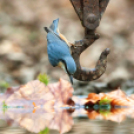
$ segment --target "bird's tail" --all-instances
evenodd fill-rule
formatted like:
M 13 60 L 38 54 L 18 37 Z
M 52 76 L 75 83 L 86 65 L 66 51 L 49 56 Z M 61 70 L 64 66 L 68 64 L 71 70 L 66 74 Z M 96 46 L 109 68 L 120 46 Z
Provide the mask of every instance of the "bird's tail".
M 55 36 L 59 38 L 59 36 L 55 33 L 54 32 L 51 28 L 45 27 L 44 28 L 47 33 L 50 33 Z
M 48 27 L 44 27 L 45 30 L 48 34 L 48 32 L 52 32 L 58 35 L 59 35 L 58 30 L 59 18 L 55 20 L 54 20 L 52 24 L 51 24 L 49 28 Z
M 54 34 L 54 32 L 51 28 L 45 27 L 44 28 L 47 33 L 48 33 L 47 36 L 47 40 L 49 41 L 53 41 L 60 40 L 59 34 L 58 36 L 55 32 Z
M 48 34 L 50 31 L 48 27 L 44 27 L 45 30 Z
M 44 28 L 47 33 L 51 33 L 55 36 L 59 38 L 59 39 L 63 41 L 70 47 L 71 45 L 70 44 L 64 35 L 59 32 L 58 23 L 59 25 L 59 18 L 55 20 L 54 20 L 52 24 L 51 24 L 49 28 L 48 27 L 44 27 Z
M 51 30 L 52 28 L 52 30 L 55 34 L 59 35 L 58 30 L 59 30 L 58 27 L 59 22 L 59 18 L 55 20 L 54 20 L 50 27 Z

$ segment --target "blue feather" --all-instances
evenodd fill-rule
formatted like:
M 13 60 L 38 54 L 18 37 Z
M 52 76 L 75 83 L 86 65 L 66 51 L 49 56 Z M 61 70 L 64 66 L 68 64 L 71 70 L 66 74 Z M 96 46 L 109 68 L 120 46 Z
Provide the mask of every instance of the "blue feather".
M 64 41 L 60 40 L 57 36 L 52 33 L 48 33 L 47 36 L 48 43 L 47 47 L 48 55 L 50 63 L 54 66 L 57 66 L 60 60 L 61 60 L 65 57 L 67 56 L 71 56 L 69 47 L 68 46 Z
M 58 30 L 59 18 L 55 20 L 54 20 L 50 27 L 50 28 L 55 34 L 59 35 L 60 34 L 56 31 Z
M 58 27 L 59 19 L 55 19 L 49 28 L 45 27 L 46 32 L 48 33 L 47 36 L 47 49 L 48 57 L 50 62 L 54 67 L 58 65 L 61 61 L 65 63 L 67 71 L 67 72 L 69 75 L 73 75 L 75 73 L 76 69 L 76 65 L 74 59 L 73 59 L 71 54 L 70 53 L 70 49 L 68 45 L 67 45 L 65 41 L 60 38 L 58 32 L 57 33 Z

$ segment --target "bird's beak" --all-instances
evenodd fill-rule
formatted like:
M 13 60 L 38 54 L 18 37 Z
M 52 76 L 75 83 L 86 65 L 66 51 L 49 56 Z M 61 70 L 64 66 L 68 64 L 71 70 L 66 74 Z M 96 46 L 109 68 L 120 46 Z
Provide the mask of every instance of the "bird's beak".
M 69 74 L 68 73 L 66 69 L 65 64 L 63 62 L 59 62 L 58 66 L 60 67 L 68 74 L 70 81 L 72 84 L 73 86 L 73 75 Z
M 73 86 L 73 75 L 69 75 L 70 81 L 72 84 Z

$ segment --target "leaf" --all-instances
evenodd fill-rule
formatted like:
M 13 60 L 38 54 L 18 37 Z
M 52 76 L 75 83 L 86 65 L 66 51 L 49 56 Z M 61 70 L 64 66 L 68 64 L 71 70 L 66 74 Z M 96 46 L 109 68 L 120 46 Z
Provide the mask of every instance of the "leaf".
M 5 88 L 5 89 L 9 87 L 9 84 L 5 81 L 0 81 L 0 88 Z
M 115 122 L 119 122 L 123 121 L 126 117 L 127 116 L 131 116 L 132 118 L 134 114 L 133 110 L 134 111 L 133 107 L 134 105 L 134 95 L 132 95 L 128 97 L 122 90 L 118 89 L 116 89 L 116 90 L 109 93 L 105 93 L 95 94 L 96 93 L 89 94 L 87 100 L 89 101 L 84 104 L 86 105 L 91 104 L 88 102 L 93 102 L 92 107 L 86 109 L 88 117 L 91 119 L 97 119 L 95 118 L 100 117 L 101 119 L 115 121 Z
M 20 87 L 19 90 L 16 91 L 12 93 L 13 94 L 9 96 L 5 101 L 7 105 L 12 106 L 21 106 L 26 108 L 35 108 L 35 111 L 36 111 L 36 109 L 41 107 L 45 108 L 46 111 L 53 111 L 54 105 L 55 100 L 53 95 L 48 88 L 49 87 L 46 87 L 43 83 L 38 80 L 37 80 L 30 82 L 25 85 Z M 37 107 L 36 108 L 33 104 L 33 102 L 35 103 Z
M 6 105 L 5 101 L 3 101 L 2 108 L 4 114 L 7 110 L 7 103 Z
M 38 79 L 38 80 L 46 85 L 48 85 L 49 81 L 49 79 L 47 75 L 45 74 L 39 74 Z
M 31 109 L 28 109 L 24 108 L 23 111 L 19 111 L 17 110 L 13 112 L 14 111 L 10 111 L 10 109 L 6 112 L 4 116 L 8 117 L 8 120 L 11 120 L 18 124 L 23 128 L 24 128 L 29 131 L 35 133 L 44 134 L 48 134 L 49 130 L 50 129 L 54 129 L 58 131 L 62 134 L 69 131 L 72 128 L 73 124 L 73 119 L 71 115 L 65 110 L 58 111 L 49 113 L 43 110 L 39 109 L 38 109 L 36 113 L 32 113 Z M 3 118 L 3 116 L 2 114 L 0 118 Z
M 14 93 L 14 92 L 19 90 L 21 86 L 17 87 L 11 87 L 7 88 L 7 89 L 4 95 L 7 95 L 8 97 Z
M 54 129 L 59 131 L 60 133 L 61 134 L 68 132 L 70 130 L 71 130 L 72 127 L 74 123 L 72 117 L 66 110 L 62 110 L 62 111 L 55 113 L 55 115 L 52 121 L 50 122 L 49 127 L 50 129 Z
M 8 88 L 8 89 L 4 95 L 0 95 L 0 105 L 2 105 L 2 102 L 5 101 L 5 103 L 9 106 L 16 107 L 33 108 L 33 112 L 34 112 L 38 111 L 36 110 L 42 108 L 46 111 L 50 112 L 54 111 L 54 108 L 58 110 L 61 107 L 65 107 L 63 106 L 67 105 L 68 100 L 72 97 L 73 89 L 70 83 L 67 81 L 60 79 L 59 82 L 52 84 L 50 84 L 47 86 L 43 83 L 38 80 L 36 80 L 29 82 L 25 85 L 19 87 L 13 88 Z M 36 105 L 33 105 L 34 104 Z
M 53 99 L 53 94 L 52 94 L 47 86 L 38 80 L 34 80 L 34 81 L 29 82 L 25 85 L 19 89 L 19 93 L 23 96 L 24 99 L 31 100 L 38 100 L 42 99 L 49 100 Z
M 132 96 L 128 97 L 122 90 L 118 89 L 116 89 L 116 90 L 109 93 L 102 93 L 98 94 L 92 93 L 89 94 L 87 100 L 88 102 L 86 103 L 91 102 L 95 104 L 99 101 L 99 103 L 100 105 L 105 104 L 111 104 L 113 106 L 134 106 L 134 100 L 131 98 L 133 98 Z
M 37 112 L 36 113 L 32 113 L 32 109 L 23 109 L 23 111 L 22 112 L 18 111 L 12 112 L 10 111 L 9 113 L 9 111 L 6 113 L 10 119 L 14 120 L 14 122 L 16 122 L 22 127 L 31 132 L 38 133 L 44 130 L 46 127 L 49 128 L 49 124 L 53 121 L 54 116 L 56 116 L 56 114 L 54 113 L 48 113 L 42 110 L 37 110 Z
M 100 98 L 98 94 L 94 93 L 89 93 L 91 94 L 88 94 L 87 100 L 92 102 L 95 103 L 99 100 L 100 100 Z
M 106 116 L 110 115 L 112 113 L 108 110 L 104 110 L 100 109 L 99 112 L 101 115 Z
M 41 134 L 49 134 L 49 128 L 47 126 L 45 129 L 38 133 Z
M 89 119 L 97 119 L 95 118 L 100 115 L 99 114 L 97 111 L 88 111 L 87 114 Z
M 51 92 L 54 96 L 55 100 L 58 102 L 62 102 L 62 104 L 67 104 L 68 98 L 69 100 L 72 96 L 73 91 L 74 91 L 71 84 L 69 84 L 71 83 L 65 80 L 61 79 L 60 78 L 59 82 L 53 84 L 49 84 L 48 87 Z
M 132 117 L 132 114 L 129 114 L 133 112 L 131 111 L 134 111 L 133 109 L 127 108 L 112 108 L 110 109 L 101 109 L 96 111 L 94 110 L 87 110 L 87 114 L 89 119 L 98 119 L 98 117 L 102 120 L 109 120 L 117 122 L 121 122 L 125 120 L 126 116 L 128 116 L 128 115 Z
M 124 100 L 127 96 L 125 92 L 124 92 L 119 88 L 117 89 L 116 90 L 111 92 L 107 94 L 109 97 L 120 98 L 124 98 Z
M 100 106 L 101 105 L 108 104 L 110 104 L 111 100 L 107 98 L 105 98 L 99 101 Z
M 109 104 L 101 104 L 100 106 L 100 110 L 111 110 L 111 105 Z

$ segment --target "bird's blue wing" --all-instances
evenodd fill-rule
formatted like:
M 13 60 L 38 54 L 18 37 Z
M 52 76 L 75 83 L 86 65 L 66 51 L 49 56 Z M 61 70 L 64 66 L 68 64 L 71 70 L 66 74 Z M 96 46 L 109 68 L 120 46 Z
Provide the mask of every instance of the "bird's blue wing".
M 47 37 L 48 39 L 48 43 L 47 47 L 48 57 L 50 62 L 53 66 L 57 66 L 60 60 L 61 60 L 65 57 L 67 56 L 71 56 L 69 47 L 67 45 L 64 41 L 60 40 L 59 39 L 58 37 L 51 33 L 48 33 Z
M 61 42 L 59 43 L 54 43 L 61 46 L 61 43 L 63 45 L 69 49 L 69 47 L 64 40 L 60 40 L 62 39 L 57 35 L 50 31 L 49 33 L 48 31 L 47 38 L 48 45 L 52 42 Z M 55 47 L 56 47 L 56 46 L 55 45 Z

